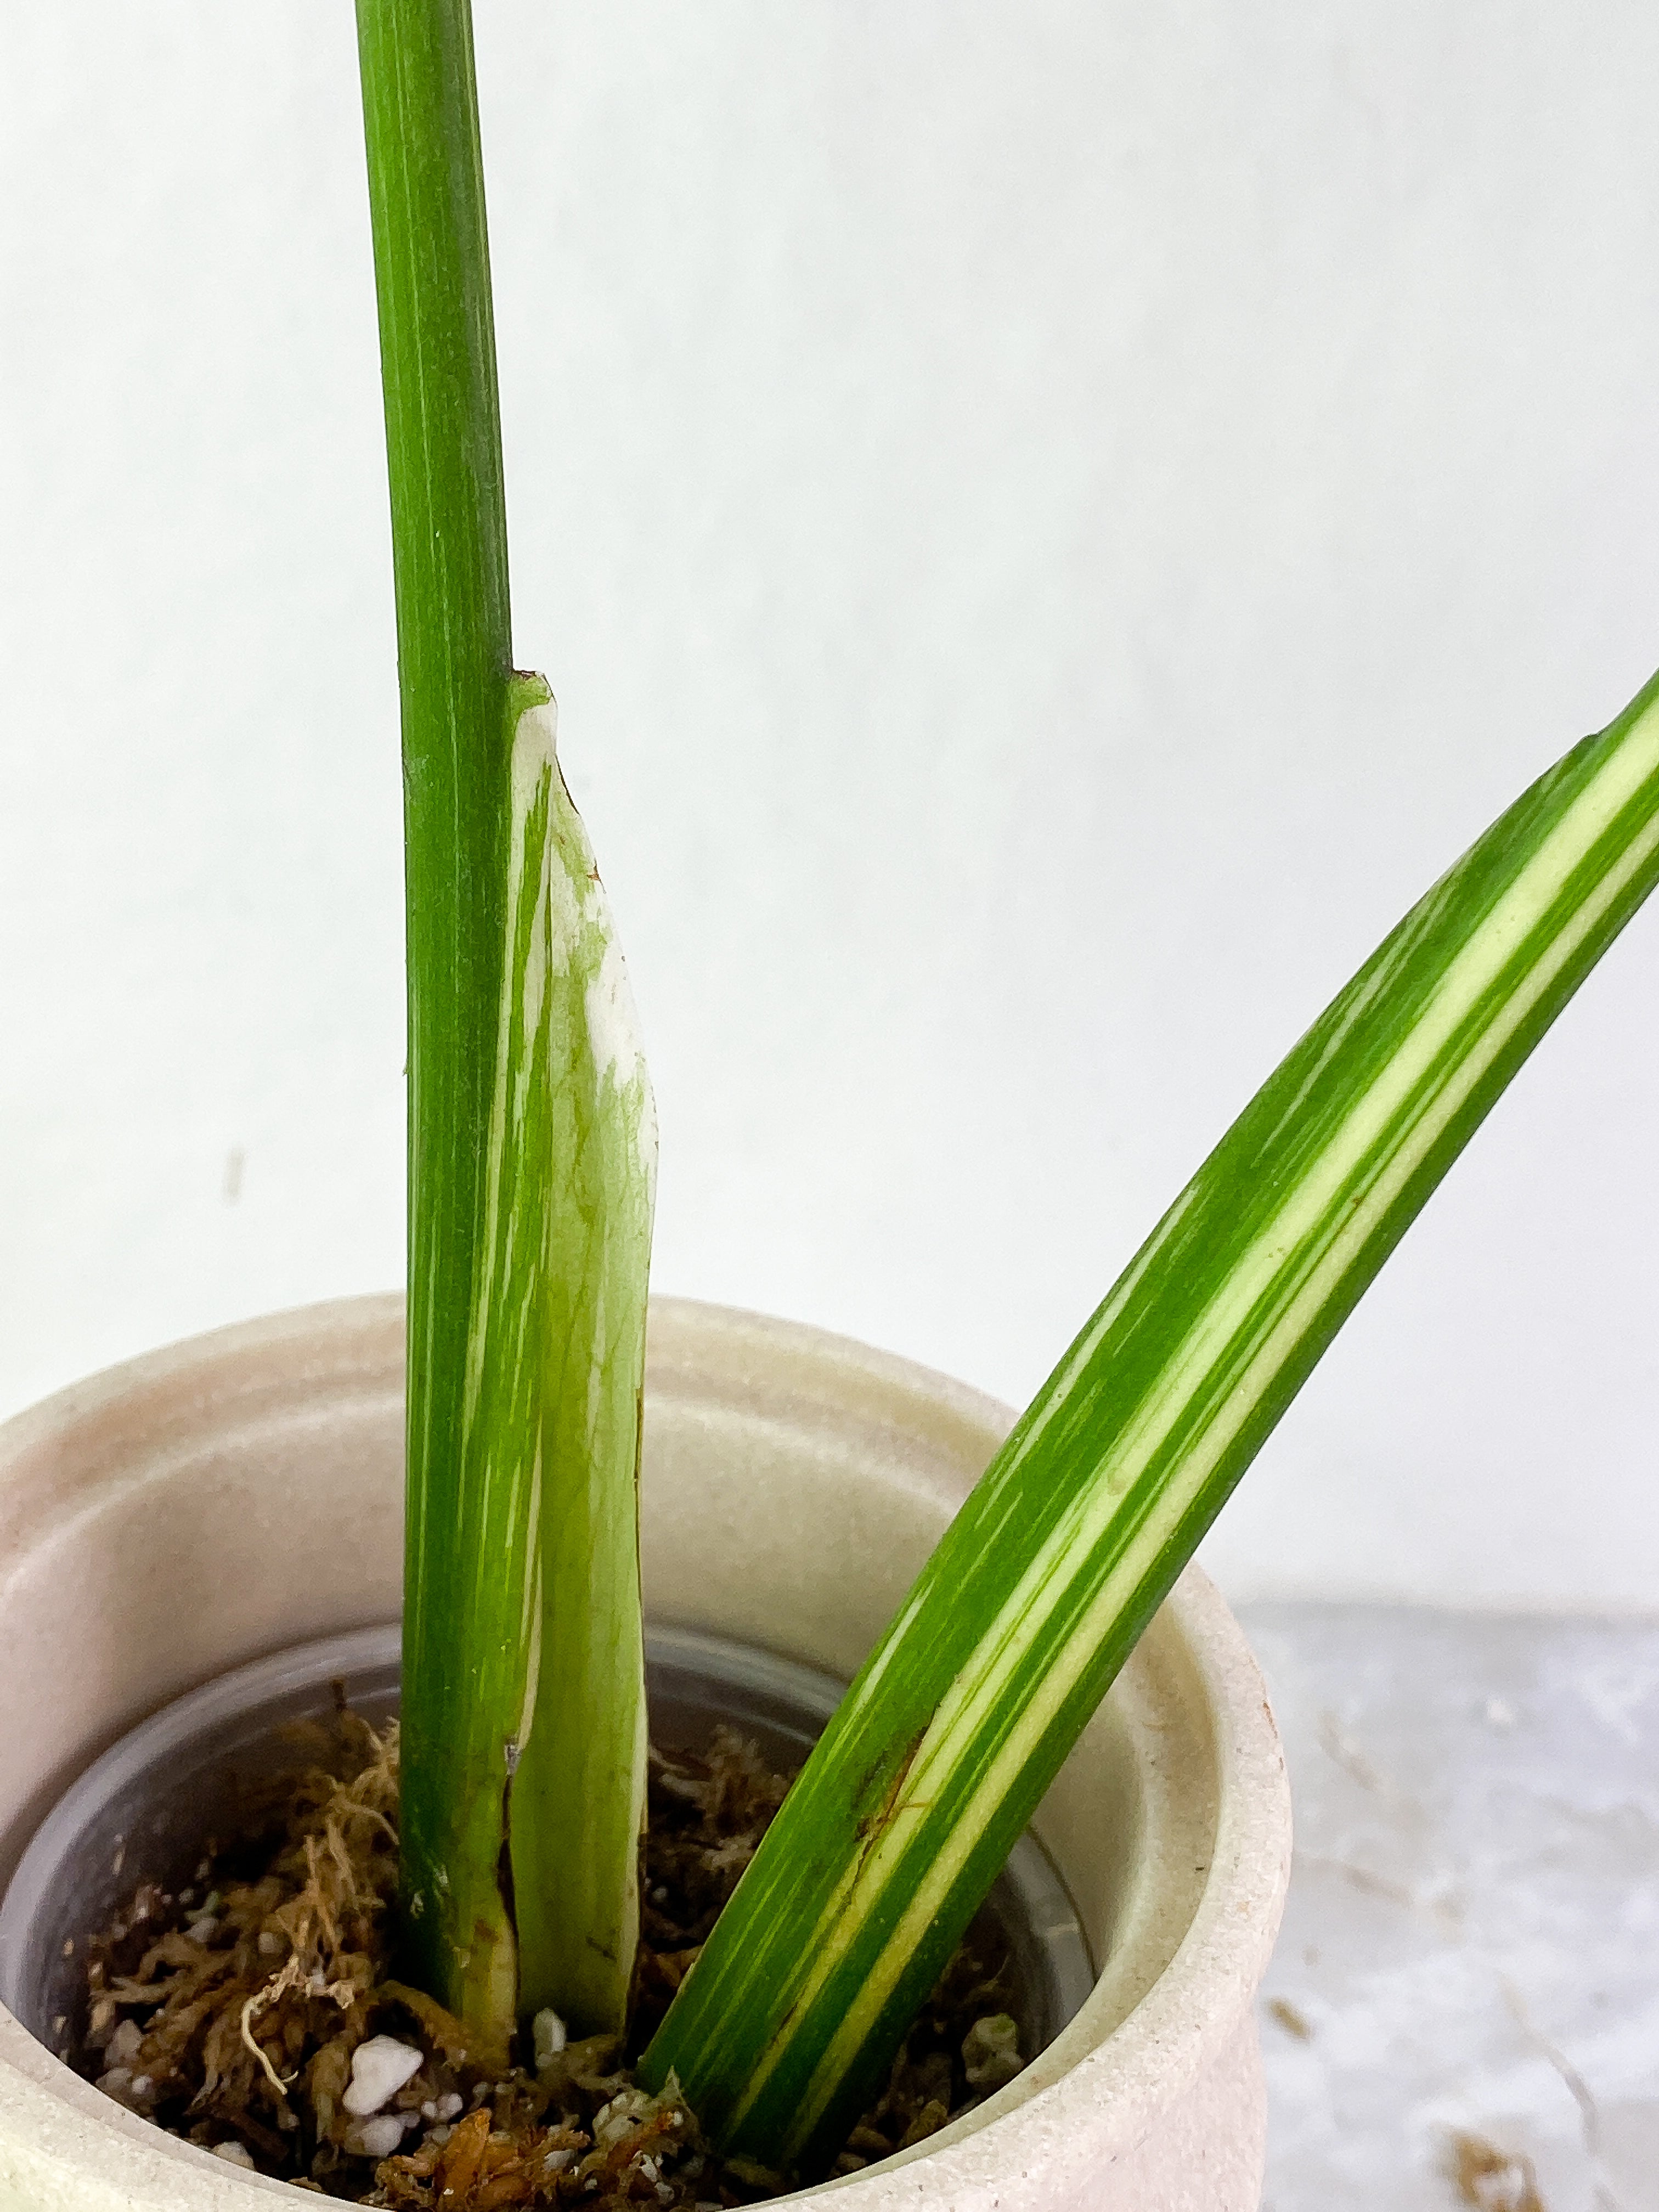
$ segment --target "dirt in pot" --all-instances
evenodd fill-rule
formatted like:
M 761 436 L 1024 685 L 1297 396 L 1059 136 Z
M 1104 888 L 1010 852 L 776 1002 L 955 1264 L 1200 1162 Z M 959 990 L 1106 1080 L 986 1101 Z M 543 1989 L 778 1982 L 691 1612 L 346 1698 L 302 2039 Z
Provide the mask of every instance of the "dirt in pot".
M 246 1836 L 208 1848 L 192 1881 L 173 1892 L 141 1885 L 113 1922 L 86 1943 L 86 2004 L 70 2061 L 121 2104 L 229 2161 L 337 2199 L 415 2212 L 493 2212 L 496 2207 L 735 2207 L 780 2193 L 780 2178 L 742 2159 L 722 2160 L 708 2149 L 683 2100 L 641 2091 L 627 2063 L 654 2029 L 788 1787 L 752 1744 L 722 1729 L 704 1756 L 652 1754 L 639 2002 L 630 2050 L 609 2037 L 568 2042 L 556 2015 L 537 2015 L 532 2047 L 490 2051 L 441 2006 L 395 1978 L 398 1740 L 345 1711 L 307 1726 L 313 1765 L 251 1813 Z M 880 2099 L 854 2130 L 836 2171 L 848 2172 L 923 2140 L 1019 2070 L 1021 2032 L 1009 2009 L 1012 1977 L 975 1929 L 922 2010 Z

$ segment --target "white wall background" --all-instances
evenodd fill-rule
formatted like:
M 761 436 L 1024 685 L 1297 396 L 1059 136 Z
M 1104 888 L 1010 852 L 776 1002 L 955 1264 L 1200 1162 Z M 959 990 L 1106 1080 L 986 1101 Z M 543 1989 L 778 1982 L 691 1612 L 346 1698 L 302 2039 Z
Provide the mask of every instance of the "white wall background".
M 1159 1211 L 1263 1074 L 1401 911 L 1530 776 L 1621 705 L 1659 660 L 1659 14 L 1634 0 L 633 0 L 605 8 L 477 0 L 513 517 L 518 649 L 559 691 L 564 752 L 629 945 L 665 1132 L 656 1279 L 662 1288 L 782 1310 L 889 1344 L 1018 1400 L 1035 1387 Z M 9 0 L 0 104 L 0 1410 L 149 1344 L 268 1307 L 396 1281 L 402 1256 L 400 839 L 388 538 L 352 27 L 346 0 Z M 1659 913 L 1638 920 L 1498 1109 L 1249 1475 L 1210 1546 L 1231 1590 L 1658 1607 Z

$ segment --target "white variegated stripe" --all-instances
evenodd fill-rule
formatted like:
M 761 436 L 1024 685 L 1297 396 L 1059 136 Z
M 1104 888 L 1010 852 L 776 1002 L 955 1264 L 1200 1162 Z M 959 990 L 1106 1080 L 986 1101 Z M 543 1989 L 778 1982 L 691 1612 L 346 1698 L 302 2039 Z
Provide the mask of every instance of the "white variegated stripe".
M 554 957 L 550 939 L 554 897 L 552 841 L 549 830 L 554 742 L 545 708 L 536 708 L 520 715 L 512 744 L 505 943 L 497 1024 L 494 1088 L 485 1158 L 483 1224 L 467 1348 L 466 1388 L 463 1403 L 462 1453 L 470 1462 L 482 1443 L 478 1516 L 486 1529 L 515 1530 L 539 1522 L 539 1496 L 523 1494 L 526 1483 L 538 1491 L 541 1452 L 532 1438 L 479 1437 L 479 1414 L 487 1367 L 496 1394 L 515 1401 L 523 1389 L 532 1392 L 542 1348 L 530 1340 L 538 1272 L 533 1264 L 514 1266 L 515 1217 L 506 1185 L 509 1160 L 521 1144 L 533 1085 L 546 1081 L 547 974 Z M 502 1568 L 516 1565 L 527 1597 L 533 1581 L 530 1552 L 480 1544 L 472 1559 L 474 1618 L 487 1618 L 498 1604 Z M 507 1492 L 501 1495 L 499 1443 L 508 1444 Z

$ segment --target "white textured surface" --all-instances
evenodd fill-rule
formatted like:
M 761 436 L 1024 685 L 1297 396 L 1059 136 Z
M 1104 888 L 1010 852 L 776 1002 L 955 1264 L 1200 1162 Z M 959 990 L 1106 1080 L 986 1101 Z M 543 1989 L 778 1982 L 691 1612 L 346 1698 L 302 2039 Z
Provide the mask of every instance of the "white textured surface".
M 1659 201 L 1650 152 L 1659 11 L 1628 0 L 1182 0 L 1162 9 L 1075 0 L 479 2 L 520 653 L 560 695 L 565 764 L 593 835 L 638 995 L 664 1127 L 657 1282 L 847 1328 L 1023 1401 L 1248 1092 L 1401 911 L 1530 775 L 1624 702 L 1659 656 Z M 380 399 L 350 9 L 319 0 L 56 0 L 9 9 L 0 90 L 0 1405 L 195 1327 L 402 1275 L 403 1059 L 396 710 Z M 1210 1556 L 1231 1590 L 1659 1605 L 1659 1526 L 1650 1493 L 1658 1258 L 1656 914 L 1616 951 L 1401 1253 L 1224 1519 Z
M 1449 2212 L 1459 2200 L 1443 2169 L 1449 2138 L 1461 2130 L 1532 2160 L 1546 2212 L 1659 2212 L 1659 1624 L 1488 1618 L 1389 1609 L 1253 1607 L 1244 1615 L 1285 1741 L 1297 1816 L 1297 1853 L 1283 1934 L 1263 1994 L 1262 2029 L 1270 2093 L 1267 2212 Z

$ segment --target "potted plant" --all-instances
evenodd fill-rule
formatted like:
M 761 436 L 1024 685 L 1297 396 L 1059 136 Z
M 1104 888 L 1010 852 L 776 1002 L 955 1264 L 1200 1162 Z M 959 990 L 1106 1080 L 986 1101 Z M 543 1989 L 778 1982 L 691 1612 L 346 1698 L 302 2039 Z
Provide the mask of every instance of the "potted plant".
M 1530 790 L 1411 913 L 1297 1047 L 1170 1210 L 1011 1435 L 933 1380 L 746 1321 L 665 1315 L 644 1470 L 645 1562 L 664 1544 L 692 1590 L 721 1594 L 720 1624 L 857 1676 L 639 2063 L 642 2094 L 679 2092 L 725 2150 L 809 2182 L 822 2173 L 1015 1838 L 1041 1808 L 1104 1968 L 1075 2031 L 938 2139 L 835 2185 L 888 2201 L 1249 2204 L 1259 2184 L 1260 2098 L 1247 2014 L 1285 1877 L 1283 1782 L 1248 1662 L 1199 1583 L 1159 1614 L 1200 1535 L 1358 1296 L 1524 1056 L 1659 875 L 1659 712 L 1653 688 Z M 402 1842 L 404 1936 L 421 1985 L 473 2035 L 499 2039 L 532 2013 L 597 2031 L 622 2024 L 631 1984 L 644 1749 L 636 1496 L 653 1152 L 651 1101 L 592 859 L 558 775 L 548 687 L 513 672 L 482 181 L 466 0 L 360 0 L 396 548 L 410 866 L 411 1184 Z M 66 1768 L 155 1696 L 269 1644 L 390 1609 L 398 1326 L 385 1310 L 301 1317 L 162 1356 L 14 1425 L 8 1446 L 13 1532 L 0 1631 L 14 1673 L 34 1664 L 47 1589 L 93 1672 L 33 1683 L 0 1804 L 14 1839 Z M 0 2177 L 19 2202 L 238 2203 L 268 2185 L 164 2146 L 1 2024 Z M 100 1607 L 124 1633 L 121 1667 L 99 1663 Z M 213 1589 L 168 1589 L 168 1573 L 205 1559 Z M 119 1529 L 127 1577 L 100 1586 Z M 866 1515 L 856 1546 L 844 1540 L 849 1495 Z M 879 1607 L 853 1563 L 876 1558 Z
M 0 1739 L 0 1875 L 88 1757 L 169 1698 L 262 1654 L 397 1613 L 402 1580 L 403 1301 L 356 1299 L 224 1330 L 89 1379 L 0 1431 L 0 1495 L 6 1502 L 0 1650 L 13 1723 Z M 1031 2202 L 1250 2206 L 1259 2195 L 1264 2111 L 1250 1999 L 1271 1948 L 1289 1856 L 1288 1808 L 1279 1749 L 1250 1655 L 1212 1588 L 1194 1576 L 1160 1615 L 1051 1789 L 1036 1826 L 1082 1914 L 1102 1970 L 1086 2008 L 1026 2073 L 900 2166 L 839 2182 L 872 2208 L 912 2197 L 988 2207 L 1024 2173 Z M 728 1636 L 848 1677 L 1006 1431 L 1006 1413 L 975 1393 L 893 1358 L 799 1327 L 670 1301 L 653 1310 L 647 1395 L 641 1565 L 650 1618 Z M 12 2020 L 0 2014 L 0 2204 L 229 2212 L 284 2186 L 218 2162 L 112 2104 Z

